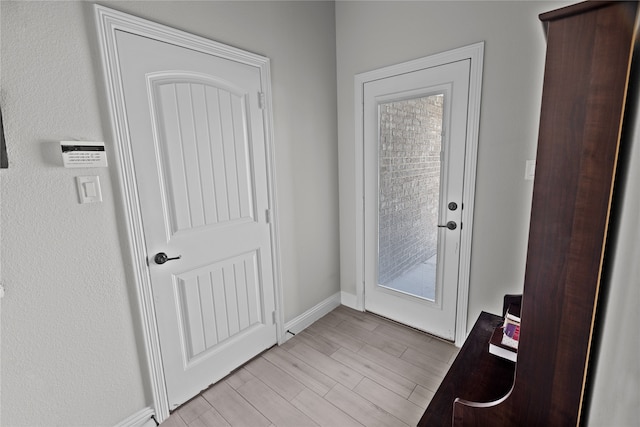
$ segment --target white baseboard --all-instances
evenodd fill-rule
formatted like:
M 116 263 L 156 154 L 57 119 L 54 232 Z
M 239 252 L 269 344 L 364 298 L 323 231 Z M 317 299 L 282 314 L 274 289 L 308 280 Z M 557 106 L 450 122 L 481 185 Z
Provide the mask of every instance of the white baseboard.
M 284 328 L 285 332 L 285 341 L 293 336 L 285 331 L 290 331 L 295 334 L 299 333 L 316 321 L 336 308 L 341 304 L 341 294 L 338 292 L 290 321 L 286 323 Z
M 361 311 L 361 310 L 362 309 L 358 308 L 357 299 L 357 295 L 352 294 L 344 292 L 340 292 L 341 298 L 341 304 L 345 306 L 356 310 Z
M 155 413 L 153 409 L 149 407 L 143 409 L 132 415 L 126 419 L 115 425 L 115 427 L 156 427 L 156 422 L 151 418 Z

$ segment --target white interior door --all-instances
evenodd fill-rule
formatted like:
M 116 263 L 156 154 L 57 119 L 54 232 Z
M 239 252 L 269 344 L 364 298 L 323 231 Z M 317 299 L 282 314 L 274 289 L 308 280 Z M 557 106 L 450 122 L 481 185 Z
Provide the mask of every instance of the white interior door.
M 118 30 L 116 36 L 130 140 L 160 342 L 164 374 L 171 408 L 176 407 L 260 352 L 276 343 L 275 305 L 270 231 L 264 120 L 261 108 L 261 71 L 253 66 Z
M 463 202 L 463 192 L 469 94 L 470 60 L 466 59 L 367 82 L 364 86 L 364 253 L 365 309 L 449 340 L 455 340 L 456 315 Z

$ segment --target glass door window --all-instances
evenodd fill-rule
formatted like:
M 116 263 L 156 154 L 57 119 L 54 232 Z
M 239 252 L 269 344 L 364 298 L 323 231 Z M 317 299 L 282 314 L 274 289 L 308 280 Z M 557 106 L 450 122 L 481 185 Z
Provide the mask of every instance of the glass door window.
M 379 185 L 378 212 L 378 278 L 379 285 L 431 301 L 435 300 L 437 275 L 438 227 L 441 187 L 441 160 L 444 101 L 445 93 L 436 93 L 409 99 L 381 103 L 378 108 L 379 137 L 378 158 L 378 181 Z

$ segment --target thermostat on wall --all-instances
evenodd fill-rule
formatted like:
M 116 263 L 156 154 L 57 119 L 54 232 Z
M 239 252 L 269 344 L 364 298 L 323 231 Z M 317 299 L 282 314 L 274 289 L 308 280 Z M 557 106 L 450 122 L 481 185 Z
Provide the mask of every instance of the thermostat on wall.
M 62 158 L 63 158 L 64 167 L 69 168 L 107 167 L 107 161 L 104 142 L 80 141 L 61 141 Z

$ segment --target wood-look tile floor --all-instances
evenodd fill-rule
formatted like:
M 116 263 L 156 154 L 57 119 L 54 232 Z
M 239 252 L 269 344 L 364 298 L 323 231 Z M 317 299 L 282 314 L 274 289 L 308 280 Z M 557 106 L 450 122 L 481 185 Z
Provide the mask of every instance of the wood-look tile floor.
M 459 350 L 455 346 L 372 314 L 360 312 L 341 306 L 325 316 L 281 346 L 273 347 L 175 411 L 161 426 L 165 427 L 242 426 L 253 427 L 290 426 L 294 427 L 313 426 L 415 426 Z

